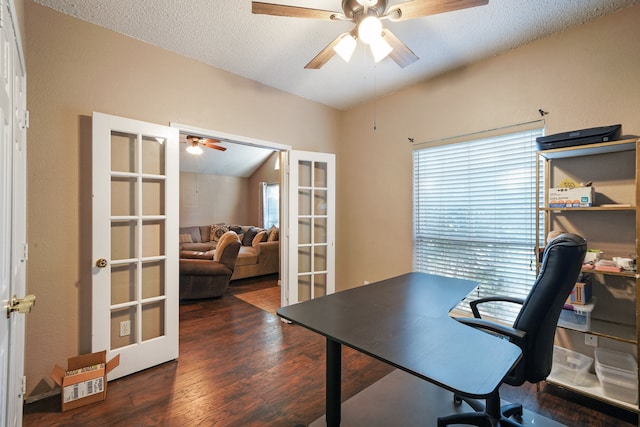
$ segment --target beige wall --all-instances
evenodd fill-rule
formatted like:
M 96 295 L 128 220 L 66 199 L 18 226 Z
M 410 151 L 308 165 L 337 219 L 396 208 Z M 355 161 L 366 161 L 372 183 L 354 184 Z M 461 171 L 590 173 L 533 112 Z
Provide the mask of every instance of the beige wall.
M 282 92 L 55 12 L 28 0 L 24 2 L 26 35 L 25 46 L 28 77 L 28 105 L 31 121 L 28 137 L 28 236 L 30 247 L 27 289 L 38 296 L 38 306 L 28 318 L 26 357 L 27 395 L 39 395 L 50 390 L 49 372 L 55 363 L 64 363 L 68 357 L 91 350 L 90 312 L 91 220 L 91 113 L 96 111 L 167 125 L 172 122 L 285 144 L 301 150 L 335 152 L 339 136 L 340 112 Z
M 176 122 L 286 144 L 302 150 L 335 152 L 337 156 L 337 289 L 344 289 L 411 270 L 412 236 L 412 148 L 406 138 L 422 142 L 538 119 L 538 108 L 550 111 L 546 119 L 547 133 L 622 122 L 626 134 L 640 134 L 640 81 L 637 77 L 640 65 L 640 5 L 511 52 L 422 83 L 370 103 L 343 113 L 278 91 L 59 14 L 26 0 L 28 95 L 31 123 L 28 136 L 30 258 L 28 272 L 28 291 L 38 294 L 38 304 L 27 323 L 27 395 L 49 390 L 48 374 L 54 363 L 62 363 L 69 356 L 90 350 L 89 308 L 84 304 L 91 279 L 87 272 L 90 263 L 90 115 L 93 110 L 159 123 Z M 377 110 L 377 131 L 373 130 L 373 112 Z M 193 99 L 208 99 L 212 102 L 192 103 Z
M 255 216 L 250 210 L 250 178 L 189 173 L 180 173 L 180 227 L 221 223 L 230 224 L 255 225 L 248 220 Z
M 348 111 L 343 115 L 342 142 L 337 153 L 338 210 L 337 227 L 337 267 L 338 287 L 342 289 L 412 270 L 412 148 L 407 139 L 423 142 L 481 131 L 539 119 L 539 107 L 550 113 L 545 117 L 547 134 L 589 127 L 623 123 L 623 133 L 640 135 L 640 28 L 640 9 L 639 5 L 488 60 L 413 86 L 378 100 L 375 106 L 371 103 Z M 373 113 L 377 109 L 377 131 L 373 130 Z

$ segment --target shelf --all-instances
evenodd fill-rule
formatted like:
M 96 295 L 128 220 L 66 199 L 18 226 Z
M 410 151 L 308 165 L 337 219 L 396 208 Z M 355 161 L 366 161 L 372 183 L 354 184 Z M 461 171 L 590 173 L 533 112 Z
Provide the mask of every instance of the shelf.
M 633 344 L 637 344 L 635 329 L 633 326 L 618 324 L 597 319 L 591 319 L 591 330 L 585 331 L 559 325 L 556 327 L 581 333 L 585 333 L 602 337 L 625 343 Z
M 640 410 L 637 403 L 634 404 L 611 398 L 605 395 L 598 379 L 595 374 L 588 373 L 585 382 L 586 385 L 582 386 L 568 383 L 557 378 L 549 376 L 546 381 L 551 384 L 577 392 L 581 394 L 589 396 L 616 406 L 636 413 L 640 413 Z
M 624 140 L 600 143 L 569 147 L 538 151 L 539 155 L 547 159 L 555 159 L 573 157 L 577 157 L 593 155 L 635 150 L 638 139 L 634 138 Z
M 634 271 L 626 271 L 616 272 L 602 271 L 594 269 L 587 269 L 583 268 L 580 272 L 587 274 L 585 273 L 599 274 L 613 276 L 626 277 L 631 279 L 635 279 L 638 278 L 638 274 Z
M 545 207 L 540 209 L 545 211 L 556 212 L 581 211 L 635 211 L 637 207 L 633 206 L 623 206 L 619 207 L 611 206 L 593 206 L 595 207 L 573 208 L 553 208 Z
M 599 336 L 612 339 L 618 341 L 633 344 L 637 344 L 637 339 L 635 327 L 630 325 L 625 325 L 592 318 L 591 321 L 591 330 L 589 333 Z

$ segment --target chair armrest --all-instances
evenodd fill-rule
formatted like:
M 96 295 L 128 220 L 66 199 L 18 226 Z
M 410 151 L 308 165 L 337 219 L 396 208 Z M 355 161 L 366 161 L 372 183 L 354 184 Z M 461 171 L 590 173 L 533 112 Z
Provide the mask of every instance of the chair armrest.
M 512 327 L 489 321 L 484 319 L 472 318 L 454 318 L 459 322 L 472 327 L 486 331 L 490 333 L 502 336 L 510 339 L 510 341 L 522 348 L 526 338 L 526 332 L 516 329 Z
M 469 303 L 474 317 L 480 319 L 481 317 L 476 305 L 489 302 L 506 302 L 518 304 L 522 305 L 524 303 L 524 299 L 515 297 L 499 296 L 495 296 L 493 297 L 489 297 L 481 298 L 474 300 Z

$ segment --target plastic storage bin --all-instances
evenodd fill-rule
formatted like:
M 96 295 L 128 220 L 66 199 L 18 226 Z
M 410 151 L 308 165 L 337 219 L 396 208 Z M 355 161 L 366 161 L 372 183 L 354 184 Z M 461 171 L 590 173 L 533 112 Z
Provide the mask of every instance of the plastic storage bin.
M 598 347 L 595 350 L 595 366 L 596 374 L 603 388 L 604 395 L 612 398 L 631 403 L 637 403 L 638 395 L 638 388 L 637 365 L 633 356 L 629 354 Z
M 591 313 L 595 306 L 596 298 L 592 297 L 590 303 L 585 305 L 565 305 L 561 312 L 558 323 L 559 326 L 584 332 L 590 331 L 591 326 Z
M 551 375 L 554 379 L 571 384 L 578 385 L 590 385 L 593 381 L 589 381 L 588 371 L 593 362 L 593 358 L 587 356 L 577 352 L 554 345 L 553 358 L 553 362 Z

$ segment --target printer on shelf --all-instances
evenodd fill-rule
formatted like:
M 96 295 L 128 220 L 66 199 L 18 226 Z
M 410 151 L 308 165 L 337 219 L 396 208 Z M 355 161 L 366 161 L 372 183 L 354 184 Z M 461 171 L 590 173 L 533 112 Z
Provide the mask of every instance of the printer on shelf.
M 617 140 L 620 136 L 621 130 L 621 124 L 611 125 L 612 126 L 597 127 L 560 133 L 536 138 L 538 150 L 544 150 L 576 146 L 590 144 L 605 142 Z

